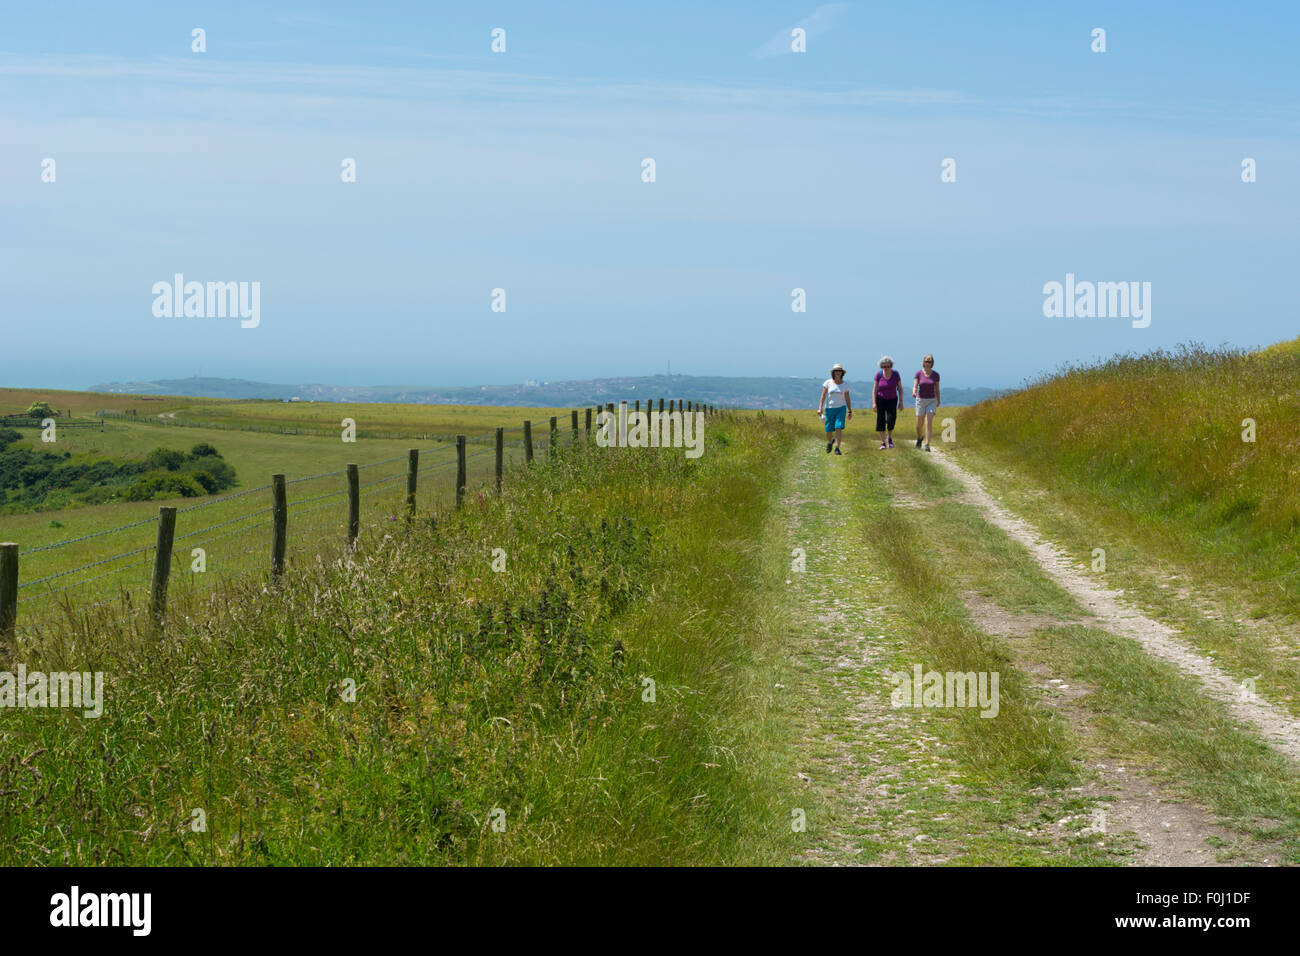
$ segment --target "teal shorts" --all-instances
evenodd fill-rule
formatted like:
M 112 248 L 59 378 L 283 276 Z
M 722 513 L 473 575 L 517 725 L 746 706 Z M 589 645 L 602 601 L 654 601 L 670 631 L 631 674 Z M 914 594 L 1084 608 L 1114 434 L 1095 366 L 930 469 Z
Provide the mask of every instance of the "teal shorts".
M 839 406 L 837 407 L 829 407 L 824 409 L 825 419 L 825 431 L 829 433 L 844 428 L 846 419 L 847 406 Z

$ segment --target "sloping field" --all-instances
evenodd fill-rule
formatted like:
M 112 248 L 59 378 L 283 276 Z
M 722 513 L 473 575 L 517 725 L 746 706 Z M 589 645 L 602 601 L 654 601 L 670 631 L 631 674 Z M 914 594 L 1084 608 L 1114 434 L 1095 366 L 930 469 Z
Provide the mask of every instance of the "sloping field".
M 1074 369 L 1007 396 L 980 404 L 962 412 L 960 443 L 1063 493 L 1068 491 L 1088 497 L 1102 513 L 1119 514 L 1132 530 L 1149 536 L 1170 551 L 1216 564 L 1230 580 L 1247 579 L 1271 592 L 1270 605 L 1300 612 L 1300 346 L 1292 341 L 1255 353 L 1185 349 L 1117 359 L 1095 367 Z

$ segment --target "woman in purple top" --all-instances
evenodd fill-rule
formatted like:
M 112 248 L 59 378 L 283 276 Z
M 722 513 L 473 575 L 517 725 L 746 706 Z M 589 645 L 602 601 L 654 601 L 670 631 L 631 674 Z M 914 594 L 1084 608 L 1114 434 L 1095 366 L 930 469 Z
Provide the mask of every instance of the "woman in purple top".
M 880 449 L 893 448 L 892 433 L 895 426 L 901 390 L 901 376 L 894 370 L 892 358 L 887 355 L 882 357 L 879 363 L 881 371 L 877 372 L 874 379 L 872 399 L 872 407 L 877 413 L 877 422 L 876 429 L 881 437 Z
M 931 450 L 930 446 L 933 420 L 940 402 L 939 375 L 934 369 L 934 357 L 928 354 L 923 357 L 922 368 L 914 374 L 913 394 L 916 404 L 917 438 L 916 448 L 922 447 L 922 424 L 924 418 L 924 446 L 927 453 Z

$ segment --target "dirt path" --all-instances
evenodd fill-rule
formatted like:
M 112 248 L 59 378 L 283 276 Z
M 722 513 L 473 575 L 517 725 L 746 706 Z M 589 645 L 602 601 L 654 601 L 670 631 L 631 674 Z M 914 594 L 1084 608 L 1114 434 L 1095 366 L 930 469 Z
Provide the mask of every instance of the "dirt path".
M 1080 787 L 1024 795 L 1018 807 L 1006 806 L 979 781 L 972 786 L 944 717 L 938 711 L 891 707 L 888 672 L 909 669 L 917 654 L 907 637 L 910 624 L 891 598 L 894 591 L 859 523 L 857 504 L 868 490 L 845 459 L 830 459 L 818 448 L 801 455 L 791 470 L 781 513 L 786 546 L 806 559 L 805 571 L 792 570 L 786 582 L 795 605 L 788 686 L 782 688 L 796 732 L 795 786 L 806 793 L 810 839 L 798 859 L 813 865 L 918 865 L 961 864 L 1040 865 L 1070 861 L 1094 865 L 1117 862 L 1199 864 L 1205 859 L 1147 855 L 1142 844 L 1164 842 L 1116 804 L 1116 788 Z M 1111 814 L 1109 832 L 1084 829 L 1101 806 Z M 1190 832 L 1167 810 L 1152 827 Z
M 805 570 L 791 572 L 788 582 L 797 598 L 799 639 L 793 661 L 791 687 L 792 717 L 800 729 L 798 781 L 820 807 L 800 862 L 823 865 L 943 863 L 947 858 L 944 841 L 933 839 L 935 830 L 923 811 L 927 796 L 939 802 L 959 789 L 951 762 L 933 750 L 938 742 L 921 727 L 909 726 L 909 713 L 891 709 L 883 689 L 885 668 L 899 645 L 883 596 L 887 591 L 860 539 L 844 532 L 852 526 L 847 503 L 852 492 L 843 469 L 818 450 L 801 455 L 789 477 L 790 494 L 782 501 L 788 546 L 804 554 Z
M 779 521 L 788 554 L 804 556 L 807 569 L 791 569 L 786 582 L 793 603 L 790 668 L 782 693 L 797 735 L 793 778 L 808 810 L 809 838 L 798 860 L 816 865 L 1049 864 L 1168 866 L 1262 865 L 1278 862 L 1277 847 L 1228 827 L 1206 806 L 1166 780 L 1142 755 L 1121 756 L 1101 742 L 1087 698 L 1097 689 L 1055 671 L 1031 645 L 1034 632 L 1062 624 L 1054 615 L 1008 610 L 980 597 L 976 556 L 951 555 L 975 570 L 967 591 L 958 595 L 979 631 L 1005 641 L 1015 665 L 1040 691 L 1034 702 L 1066 721 L 1079 752 L 1080 773 L 1070 784 L 1007 788 L 969 771 L 968 740 L 955 736 L 937 711 L 890 707 L 887 675 L 926 658 L 918 647 L 910 608 L 866 533 L 867 523 L 920 511 L 918 527 L 929 527 L 931 503 L 893 458 L 873 458 L 865 468 L 853 455 L 875 456 L 874 447 L 846 445 L 846 458 L 830 458 L 817 446 L 792 461 Z M 1284 753 L 1297 756 L 1292 721 L 1266 704 L 1241 700 L 1238 686 L 1212 663 L 1181 645 L 1176 632 L 1123 606 L 1119 593 L 1100 586 L 984 492 L 977 479 L 941 453 L 923 456 L 962 481 L 964 500 L 991 526 L 1024 546 L 1050 579 L 1087 609 L 1086 625 L 1137 641 L 1152 657 L 1170 661 L 1200 680 L 1208 696 L 1215 697 Z
M 1078 569 L 1069 556 L 1041 537 L 1033 526 L 1010 513 L 985 491 L 979 478 L 957 464 L 951 457 L 936 449 L 932 459 L 966 488 L 966 499 L 982 510 L 987 520 L 1025 547 L 1048 576 L 1097 618 L 1098 626 L 1114 634 L 1134 639 L 1152 656 L 1173 664 L 1201 681 L 1207 695 L 1225 704 L 1236 718 L 1256 728 L 1270 745 L 1300 763 L 1300 722 L 1266 701 L 1245 691 L 1242 685 L 1180 640 L 1178 631 L 1123 604 L 1121 593 L 1098 584 L 1095 578 Z
M 1132 862 L 1141 866 L 1221 866 L 1212 847 L 1231 847 L 1239 853 L 1233 864 L 1263 865 L 1269 860 L 1240 846 L 1241 840 L 1217 823 L 1213 815 L 1202 806 L 1172 796 L 1162 784 L 1152 779 L 1142 768 L 1090 751 L 1089 766 L 1093 778 L 1081 792 L 1097 799 L 1104 813 L 1089 823 L 1095 830 L 1100 823 L 1106 832 L 1135 834 L 1141 846 Z M 1027 672 L 1043 694 L 1043 704 L 1058 711 L 1071 723 L 1085 748 L 1095 746 L 1095 728 L 1092 715 L 1080 703 L 1096 689 L 1076 679 L 1063 680 L 1049 667 L 1035 661 L 1023 646 L 1027 636 L 1039 629 L 1057 626 L 1062 622 L 1046 615 L 1008 611 L 969 591 L 962 596 L 975 622 L 984 632 L 1002 637 L 1011 649 L 1016 666 Z M 1087 619 L 1088 626 L 1102 627 L 1100 620 Z

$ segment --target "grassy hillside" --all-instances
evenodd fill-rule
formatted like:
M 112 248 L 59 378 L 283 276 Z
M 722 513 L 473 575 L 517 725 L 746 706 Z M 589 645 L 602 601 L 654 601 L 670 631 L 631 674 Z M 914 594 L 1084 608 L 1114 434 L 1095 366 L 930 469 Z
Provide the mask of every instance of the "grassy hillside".
M 450 519 L 370 531 L 355 556 L 299 565 L 280 590 L 235 586 L 202 603 L 178 601 L 161 637 L 129 609 L 105 608 L 71 625 L 25 636 L 13 657 L 35 671 L 99 669 L 107 675 L 101 719 L 61 711 L 12 710 L 0 725 L 0 863 L 325 864 L 364 863 L 756 863 L 786 859 L 790 811 L 777 803 L 765 708 L 773 683 L 752 662 L 780 637 L 775 614 L 752 617 L 774 572 L 771 557 L 753 546 L 772 506 L 795 430 L 749 420 L 713 421 L 706 455 L 692 462 L 679 452 L 615 452 L 576 448 L 508 483 L 503 500 L 477 499 Z M 493 548 L 505 550 L 505 569 L 493 573 Z
M 1195 347 L 1134 357 L 1119 357 L 1096 367 L 1076 368 L 965 411 L 960 418 L 960 443 L 995 456 L 1009 467 L 1034 476 L 1048 487 L 1091 495 L 1099 512 L 1120 511 L 1132 526 L 1173 548 L 1214 563 L 1229 580 L 1247 578 L 1271 591 L 1275 606 L 1295 614 L 1300 606 L 1300 340 L 1255 353 L 1212 351 Z M 1249 419 L 1254 421 L 1254 442 L 1249 440 Z
M 141 416 L 156 415 L 181 408 L 192 400 L 180 396 L 141 394 L 109 394 L 80 391 L 2 387 L 0 391 L 0 416 L 23 414 L 32 402 L 46 401 L 62 416 L 69 412 L 76 418 L 93 416 L 97 410 L 124 411 L 134 410 Z
M 140 551 L 153 543 L 159 505 L 186 508 L 177 518 L 177 536 L 185 536 L 187 562 L 190 547 L 205 547 L 210 560 L 206 578 L 194 578 L 184 566 L 185 579 L 196 583 L 251 567 L 262 570 L 268 558 L 269 520 L 265 514 L 244 524 L 227 523 L 269 506 L 271 474 L 284 473 L 289 481 L 290 549 L 321 539 L 338 539 L 343 533 L 345 502 L 340 496 L 346 489 L 344 470 L 348 462 L 361 465 L 363 523 L 386 521 L 402 510 L 408 448 L 420 448 L 419 502 L 424 506 L 447 502 L 454 492 L 455 443 L 445 438 L 366 438 L 368 422 L 382 431 L 437 435 L 467 434 L 471 442 L 466 476 L 471 490 L 491 480 L 494 461 L 491 430 L 506 427 L 506 462 L 522 459 L 519 428 L 524 419 L 533 420 L 536 453 L 545 454 L 550 428 L 540 409 L 369 405 L 356 408 L 357 442 L 344 443 L 338 425 L 346 410 L 342 406 L 184 400 L 171 408 L 195 427 L 157 424 L 157 416 L 141 412 L 139 419 L 107 419 L 100 428 L 61 428 L 54 444 L 43 443 L 37 430 L 24 428 L 15 446 L 70 454 L 76 460 L 136 460 L 159 448 L 186 452 L 202 441 L 215 447 L 236 472 L 239 482 L 228 495 L 148 501 L 116 500 L 53 510 L 0 513 L 0 539 L 21 545 L 22 620 L 41 612 L 71 584 L 67 596 L 79 601 L 123 588 L 142 589 L 149 579 L 149 555 Z M 0 414 L 41 399 L 82 418 L 105 396 L 12 390 L 1 394 Z M 79 584 L 87 575 L 65 573 L 94 563 L 92 595 Z M 329 434 L 293 434 L 293 429 L 318 426 L 334 428 Z M 566 410 L 560 416 L 561 441 L 569 441 L 570 416 Z M 217 525 L 212 535 L 199 531 Z

